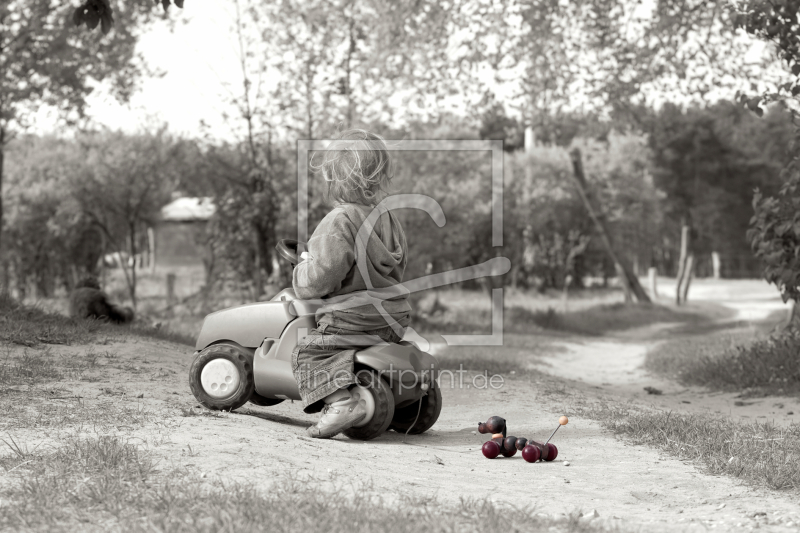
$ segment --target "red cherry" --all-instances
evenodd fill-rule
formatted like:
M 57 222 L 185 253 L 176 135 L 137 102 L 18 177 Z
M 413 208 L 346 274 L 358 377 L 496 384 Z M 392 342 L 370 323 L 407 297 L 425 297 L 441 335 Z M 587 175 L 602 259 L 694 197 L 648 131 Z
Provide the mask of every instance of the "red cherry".
M 482 448 L 482 452 L 485 457 L 489 459 L 494 459 L 499 455 L 501 450 L 499 445 L 495 442 L 492 441 L 488 441 L 483 444 Z
M 515 448 L 513 448 L 510 450 L 503 449 L 502 452 L 501 452 L 504 457 L 511 457 L 515 455 L 517 451 Z
M 526 445 L 522 451 L 522 456 L 525 461 L 531 463 L 537 462 L 540 459 L 541 455 L 539 448 L 535 446 L 531 445 Z
M 549 462 L 555 460 L 558 454 L 558 450 L 556 446 L 553 444 L 549 443 L 547 444 L 548 452 L 546 460 L 547 461 Z

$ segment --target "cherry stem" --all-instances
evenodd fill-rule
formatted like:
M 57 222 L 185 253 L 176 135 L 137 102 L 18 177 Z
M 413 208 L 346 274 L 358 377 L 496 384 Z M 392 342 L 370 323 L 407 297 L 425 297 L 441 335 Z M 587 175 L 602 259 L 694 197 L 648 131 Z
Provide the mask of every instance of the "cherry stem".
M 544 446 L 546 446 L 552 438 L 557 431 L 561 426 L 560 423 L 552 433 L 548 439 L 547 439 L 543 445 Z

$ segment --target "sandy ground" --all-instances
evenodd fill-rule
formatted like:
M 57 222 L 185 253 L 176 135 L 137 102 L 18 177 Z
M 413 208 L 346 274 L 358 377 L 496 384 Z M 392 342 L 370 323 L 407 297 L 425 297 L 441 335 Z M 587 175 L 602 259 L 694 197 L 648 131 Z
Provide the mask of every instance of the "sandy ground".
M 800 527 L 800 504 L 790 495 L 749 488 L 730 478 L 706 475 L 700 466 L 663 456 L 652 448 L 628 445 L 602 429 L 596 422 L 573 415 L 552 441 L 560 448 L 556 462 L 526 464 L 519 455 L 509 459 L 485 460 L 479 450 L 487 436 L 475 433 L 477 423 L 497 414 L 509 420 L 509 434 L 544 441 L 557 424 L 558 417 L 577 402 L 600 397 L 645 403 L 682 411 L 708 411 L 739 416 L 768 416 L 782 422 L 794 420 L 787 412 L 800 413 L 797 398 L 765 398 L 745 407 L 732 407 L 733 396 L 688 389 L 647 375 L 639 368 L 647 348 L 657 341 L 625 336 L 585 342 L 562 341 L 553 355 L 540 359 L 539 368 L 550 375 L 535 373 L 509 378 L 499 391 L 474 386 L 469 374 L 461 387 L 443 383 L 445 405 L 439 422 L 426 435 L 405 437 L 392 431 L 367 444 L 340 437 L 326 442 L 306 438 L 305 429 L 315 418 L 302 413 L 299 403 L 286 402 L 270 408 L 247 406 L 232 414 L 190 409 L 196 404 L 185 381 L 193 349 L 169 343 L 133 338 L 101 347 L 115 357 L 98 359 L 100 382 L 82 380 L 58 382 L 58 400 L 45 400 L 49 409 L 73 410 L 79 418 L 81 407 L 110 399 L 153 415 L 143 426 L 120 425 L 102 430 L 142 441 L 160 460 L 163 468 L 188 468 L 211 480 L 253 482 L 266 489 L 291 475 L 330 489 L 377 491 L 389 501 L 406 494 L 453 504 L 463 498 L 488 499 L 503 505 L 532 506 L 540 513 L 555 515 L 581 512 L 598 516 L 593 520 L 628 531 L 661 531 L 740 530 L 795 531 Z M 45 433 L 38 429 L 19 429 L 8 419 L 0 422 L 0 431 L 32 447 L 43 441 L 55 443 L 75 428 Z M 649 396 L 642 388 L 649 385 L 664 390 L 663 396 Z M 71 353 L 98 347 L 71 347 Z M 92 435 L 90 426 L 78 430 Z

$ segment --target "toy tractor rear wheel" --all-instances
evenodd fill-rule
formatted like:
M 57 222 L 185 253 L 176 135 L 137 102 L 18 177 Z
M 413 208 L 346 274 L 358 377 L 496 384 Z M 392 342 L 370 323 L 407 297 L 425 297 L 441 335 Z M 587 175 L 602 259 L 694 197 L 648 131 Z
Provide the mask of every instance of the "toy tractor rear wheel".
M 374 412 L 372 418 L 366 425 L 359 427 L 353 427 L 344 431 L 344 435 L 355 440 L 371 440 L 381 435 L 388 429 L 394 415 L 394 397 L 389 386 L 377 373 L 361 370 L 357 374 L 360 384 L 367 389 L 368 393 L 372 395 L 374 402 Z
M 406 433 L 414 435 L 423 433 L 432 427 L 436 422 L 440 415 L 442 407 L 442 394 L 440 386 L 434 382 L 426 395 L 418 401 L 411 404 L 395 410 L 395 413 L 390 428 L 399 433 Z
M 217 344 L 208 347 L 198 353 L 190 367 L 189 374 L 189 381 L 190 387 L 195 397 L 200 404 L 211 410 L 224 410 L 229 411 L 240 407 L 250 400 L 254 390 L 254 382 L 252 358 L 248 353 L 237 346 L 229 344 Z

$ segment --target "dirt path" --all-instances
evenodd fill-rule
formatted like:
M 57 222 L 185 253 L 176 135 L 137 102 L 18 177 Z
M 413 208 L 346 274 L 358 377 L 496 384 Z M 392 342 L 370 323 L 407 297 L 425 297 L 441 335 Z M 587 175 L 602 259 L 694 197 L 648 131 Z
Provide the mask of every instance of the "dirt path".
M 534 373 L 508 377 L 502 390 L 476 388 L 468 374 L 461 387 L 443 383 L 445 408 L 437 425 L 425 435 L 406 438 L 391 432 L 370 443 L 355 442 L 342 437 L 325 442 L 306 438 L 304 429 L 315 420 L 290 401 L 268 408 L 248 406 L 228 415 L 191 408 L 196 405 L 185 380 L 193 349 L 165 342 L 133 338 L 100 346 L 69 347 L 67 357 L 80 358 L 89 352 L 97 355 L 96 367 L 75 379 L 44 386 L 45 391 L 57 387 L 60 399 L 27 406 L 33 413 L 44 408 L 75 421 L 57 430 L 46 430 L 20 418 L 0 420 L 0 431 L 31 447 L 41 443 L 56 443 L 66 435 L 118 434 L 146 446 L 159 459 L 165 471 L 174 467 L 202 473 L 210 482 L 252 481 L 266 489 L 290 478 L 305 480 L 331 490 L 374 491 L 389 501 L 409 497 L 419 504 L 434 499 L 443 504 L 457 503 L 460 499 L 490 499 L 501 505 L 534 506 L 537 512 L 552 515 L 598 512 L 597 522 L 635 531 L 751 530 L 796 531 L 800 522 L 800 505 L 789 496 L 749 488 L 730 478 L 705 475 L 700 467 L 661 455 L 652 448 L 626 445 L 592 421 L 574 415 L 553 440 L 560 450 L 557 462 L 529 465 L 519 457 L 488 461 L 481 456 L 480 446 L 488 437 L 475 432 L 477 422 L 498 414 L 508 419 L 510 434 L 543 441 L 555 427 L 558 416 L 579 402 L 603 397 L 621 401 L 646 402 L 669 409 L 725 411 L 729 398 L 687 389 L 647 376 L 639 367 L 650 342 L 623 338 L 583 342 L 564 342 L 543 359 L 541 369 L 553 377 Z M 130 422 L 123 412 L 118 423 L 81 420 L 81 414 L 104 405 L 142 414 L 140 423 Z M 663 396 L 648 396 L 641 388 L 647 384 L 664 390 Z
M 725 415 L 742 421 L 751 420 L 768 421 L 781 425 L 800 422 L 800 398 L 773 396 L 742 401 L 736 393 L 711 392 L 698 387 L 687 387 L 647 372 L 643 367 L 647 352 L 666 339 L 677 325 L 657 324 L 649 327 L 622 332 L 613 337 L 597 340 L 553 342 L 563 352 L 546 355 L 537 361 L 537 368 L 552 375 L 582 383 L 621 401 L 633 399 L 667 410 Z M 743 324 L 763 320 L 776 311 L 784 310 L 785 306 L 775 291 L 764 283 L 751 281 L 736 283 L 705 280 L 693 289 L 693 301 L 703 303 L 715 303 L 731 310 L 731 316 L 718 320 L 720 324 Z M 668 282 L 662 282 L 662 290 L 669 294 L 673 288 Z M 646 392 L 644 387 L 651 387 L 663 393 L 658 395 Z
M 361 443 L 342 438 L 321 442 L 305 438 L 305 429 L 314 419 L 301 413 L 300 405 L 287 402 L 271 408 L 245 407 L 235 414 L 219 414 L 196 410 L 197 416 L 184 416 L 195 403 L 184 381 L 192 350 L 165 343 L 143 340 L 106 346 L 116 362 L 125 361 L 123 369 L 106 364 L 103 383 L 79 381 L 59 383 L 61 396 L 83 396 L 81 400 L 49 401 L 48 407 L 78 414 L 105 400 L 150 415 L 142 426 L 125 422 L 101 430 L 103 434 L 118 434 L 148 447 L 165 468 L 183 468 L 203 473 L 209 481 L 253 481 L 267 489 L 273 483 L 282 483 L 289 477 L 307 479 L 323 487 L 375 491 L 388 500 L 409 497 L 418 501 L 435 498 L 444 504 L 455 503 L 462 498 L 488 498 L 502 505 L 535 506 L 538 512 L 553 515 L 597 510 L 599 522 L 652 531 L 682 531 L 715 527 L 725 530 L 759 527 L 777 531 L 792 530 L 800 521 L 800 507 L 785 497 L 749 489 L 727 478 L 706 476 L 697 467 L 660 455 L 651 448 L 625 445 L 591 421 L 574 416 L 553 440 L 561 450 L 557 462 L 529 465 L 519 457 L 488 461 L 478 451 L 486 436 L 474 433 L 477 422 L 497 413 L 508 419 L 511 433 L 543 441 L 552 430 L 559 416 L 576 398 L 594 394 L 592 386 L 555 379 L 514 378 L 500 390 L 474 388 L 466 375 L 463 388 L 444 386 L 445 408 L 438 424 L 426 435 L 408 438 L 404 444 L 402 435 L 391 432 L 373 442 Z M 16 430 L 4 424 L 3 431 L 32 447 L 43 441 L 41 429 Z M 67 428 L 43 438 L 54 444 L 76 428 Z M 80 433 L 93 436 L 92 423 L 78 425 Z

